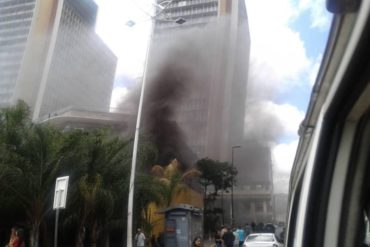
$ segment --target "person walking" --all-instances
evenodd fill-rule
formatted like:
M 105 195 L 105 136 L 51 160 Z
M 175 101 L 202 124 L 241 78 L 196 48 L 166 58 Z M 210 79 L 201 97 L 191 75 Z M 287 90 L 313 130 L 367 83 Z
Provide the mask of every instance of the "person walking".
M 18 244 L 19 240 L 17 234 L 17 229 L 14 227 L 11 228 L 10 238 L 8 244 L 7 243 L 6 247 L 18 247 Z
M 146 239 L 144 234 L 141 229 L 142 228 L 138 228 L 137 231 L 136 235 L 135 236 L 135 243 L 136 245 L 134 246 L 139 247 L 144 247 L 145 245 L 145 239 Z
M 233 247 L 239 247 L 239 235 L 236 228 L 233 228 L 233 232 L 235 239 L 234 237 Z
M 247 223 L 245 226 L 245 237 L 249 236 L 252 232 L 253 233 L 252 227 Z
M 18 240 L 17 245 L 13 246 L 16 247 L 25 247 L 24 233 L 23 229 L 19 228 L 18 230 L 17 228 L 17 236 Z
M 216 247 L 222 247 L 222 240 L 220 231 L 217 231 L 215 235 L 215 243 Z
M 202 240 L 200 236 L 197 236 L 193 241 L 192 247 L 201 247 L 202 245 L 201 239 Z
M 238 225 L 237 231 L 239 238 L 239 246 L 241 247 L 243 245 L 245 238 L 245 232 L 240 225 L 239 227 Z
M 235 238 L 234 234 L 233 233 L 229 227 L 226 232 L 223 234 L 222 239 L 225 247 L 233 247 L 234 242 Z

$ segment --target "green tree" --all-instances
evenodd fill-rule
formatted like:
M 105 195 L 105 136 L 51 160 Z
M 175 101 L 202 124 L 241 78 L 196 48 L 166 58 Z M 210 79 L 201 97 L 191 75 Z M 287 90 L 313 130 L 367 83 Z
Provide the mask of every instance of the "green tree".
M 205 218 L 204 220 L 205 232 L 211 232 L 215 231 L 216 223 L 218 220 L 220 215 L 224 213 L 222 208 L 216 208 L 212 205 L 219 195 L 219 191 L 223 192 L 228 190 L 235 182 L 235 177 L 237 174 L 237 169 L 226 162 L 222 162 L 214 160 L 207 158 L 203 158 L 205 159 L 198 160 L 196 164 L 197 169 L 201 172 L 200 182 L 203 187 L 204 195 L 203 197 L 204 201 L 204 214 Z
M 54 184 L 63 162 L 63 156 L 61 153 L 62 136 L 61 132 L 49 126 L 32 124 L 29 117 L 29 108 L 22 102 L 19 103 L 13 107 L 5 109 L 0 112 L 0 139 L 1 143 L 0 152 L 0 189 L 1 193 L 5 193 L 9 196 L 9 200 L 15 203 L 15 206 L 23 210 L 27 221 L 27 226 L 30 230 L 30 246 L 35 247 L 39 246 L 40 227 L 43 223 L 45 229 L 45 217 L 52 209 L 52 204 L 51 200 L 54 189 Z
M 160 184 L 160 188 L 162 197 L 162 201 L 161 205 L 168 208 L 171 204 L 175 196 L 182 191 L 189 189 L 185 181 L 201 176 L 201 172 L 196 169 L 191 169 L 183 173 L 181 172 L 179 163 L 175 158 L 168 166 L 164 168 L 158 165 L 153 166 L 152 170 L 152 174 L 156 176 Z
M 151 220 L 152 213 L 149 206 L 151 203 L 155 203 L 157 205 L 161 205 L 162 201 L 162 183 L 154 177 L 150 175 L 144 174 L 140 174 L 142 175 L 137 176 L 136 182 L 135 203 L 135 208 L 138 210 L 135 210 L 136 222 L 137 227 L 143 227 L 146 236 L 150 236 L 153 228 L 152 219 Z
M 200 178 L 200 182 L 204 189 L 205 198 L 209 195 L 213 196 L 217 196 L 220 190 L 226 190 L 230 188 L 235 182 L 235 176 L 237 175 L 237 171 L 235 167 L 232 167 L 230 163 L 217 161 L 207 158 L 203 158 L 205 159 L 198 160 L 196 164 L 197 169 L 202 173 Z M 210 188 L 211 192 L 208 192 Z
M 70 145 L 76 149 L 75 156 L 69 158 L 78 164 L 78 170 L 75 170 L 74 188 L 72 201 L 74 213 L 69 216 L 78 219 L 78 232 L 76 242 L 76 246 L 83 246 L 85 231 L 88 231 L 89 241 L 91 246 L 96 246 L 102 238 L 102 233 L 107 233 L 115 211 L 120 210 L 122 216 L 122 205 L 126 184 L 128 183 L 129 165 L 130 158 L 128 154 L 129 145 L 129 141 L 125 141 L 115 137 L 105 130 L 97 130 L 95 131 L 74 131 L 69 134 Z

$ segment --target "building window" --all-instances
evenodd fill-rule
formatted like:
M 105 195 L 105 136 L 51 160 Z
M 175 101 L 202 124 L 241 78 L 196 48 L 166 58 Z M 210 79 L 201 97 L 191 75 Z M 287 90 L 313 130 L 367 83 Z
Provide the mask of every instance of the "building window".
M 187 5 L 186 1 L 181 1 L 177 3 L 179 4 L 178 5 L 179 7 L 183 7 Z

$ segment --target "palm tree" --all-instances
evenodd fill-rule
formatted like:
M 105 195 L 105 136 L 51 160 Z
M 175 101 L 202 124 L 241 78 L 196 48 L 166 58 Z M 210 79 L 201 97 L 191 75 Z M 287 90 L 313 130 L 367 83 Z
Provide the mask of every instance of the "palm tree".
M 137 219 L 137 224 L 141 226 L 144 231 L 146 236 L 150 236 L 153 228 L 152 216 L 152 209 L 151 204 L 160 205 L 162 201 L 161 193 L 162 185 L 155 177 L 148 175 L 144 174 L 140 174 L 137 178 L 136 182 L 135 205 L 137 209 L 135 213 Z
M 0 150 L 1 154 L 0 167 L 0 191 L 3 193 L 9 193 L 17 207 L 20 207 L 25 213 L 27 220 L 27 224 L 30 229 L 30 246 L 35 247 L 39 245 L 40 226 L 45 223 L 44 218 L 52 209 L 52 196 L 54 189 L 54 183 L 62 165 L 63 155 L 60 153 L 61 149 L 62 137 L 61 132 L 49 126 L 33 125 L 30 120 L 29 115 L 29 109 L 24 103 L 20 102 L 14 107 L 3 110 L 0 114 L 0 134 L 1 146 Z
M 84 233 L 85 229 L 89 232 L 91 246 L 96 246 L 98 241 L 101 237 L 101 235 L 108 226 L 112 216 L 117 207 L 122 206 L 120 200 L 122 200 L 122 190 L 128 180 L 128 168 L 129 157 L 127 154 L 128 142 L 112 136 L 105 130 L 91 131 L 93 132 L 77 131 L 69 134 L 72 147 L 78 138 L 78 151 L 72 159 L 78 160 L 79 167 L 73 183 L 74 191 L 73 190 L 72 208 L 77 209 L 70 216 L 78 219 L 78 232 L 76 240 L 76 246 L 83 246 Z
M 152 174 L 157 177 L 157 180 L 161 183 L 162 206 L 169 207 L 171 204 L 175 196 L 181 192 L 189 189 L 186 183 L 189 180 L 199 176 L 202 174 L 197 170 L 193 168 L 189 170 L 184 173 L 181 173 L 180 166 L 179 162 L 175 158 L 168 166 L 164 168 L 158 165 L 152 166 Z

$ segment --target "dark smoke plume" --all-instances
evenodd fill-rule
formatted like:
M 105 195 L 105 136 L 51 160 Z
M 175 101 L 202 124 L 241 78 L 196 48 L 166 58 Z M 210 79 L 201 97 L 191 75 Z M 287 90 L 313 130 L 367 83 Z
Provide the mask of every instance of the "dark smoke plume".
M 215 69 L 220 63 L 220 56 L 225 48 L 225 20 L 220 20 L 211 23 L 204 27 L 190 29 L 172 33 L 165 39 L 160 39 L 152 44 L 149 61 L 148 78 L 144 99 L 143 116 L 143 126 L 144 132 L 150 135 L 159 152 L 159 158 L 158 163 L 161 165 L 167 165 L 173 158 L 177 158 L 186 168 L 194 165 L 198 157 L 190 149 L 186 144 L 187 137 L 179 125 L 177 111 L 180 110 L 184 102 L 193 100 L 195 95 L 199 95 L 199 92 L 208 93 L 215 76 Z M 132 91 L 124 104 L 138 104 L 138 95 L 141 85 L 136 89 Z
M 184 136 L 175 119 L 175 110 L 182 100 L 187 91 L 185 84 L 189 79 L 187 75 L 190 71 L 179 70 L 173 65 L 167 64 L 162 67 L 150 82 L 147 89 L 147 93 L 145 98 L 146 104 L 144 115 L 144 129 L 151 137 L 159 152 L 159 158 L 158 163 L 161 165 L 167 165 L 172 159 L 176 158 L 183 164 L 187 165 L 194 160 L 193 159 L 191 152 L 186 146 L 184 140 Z

